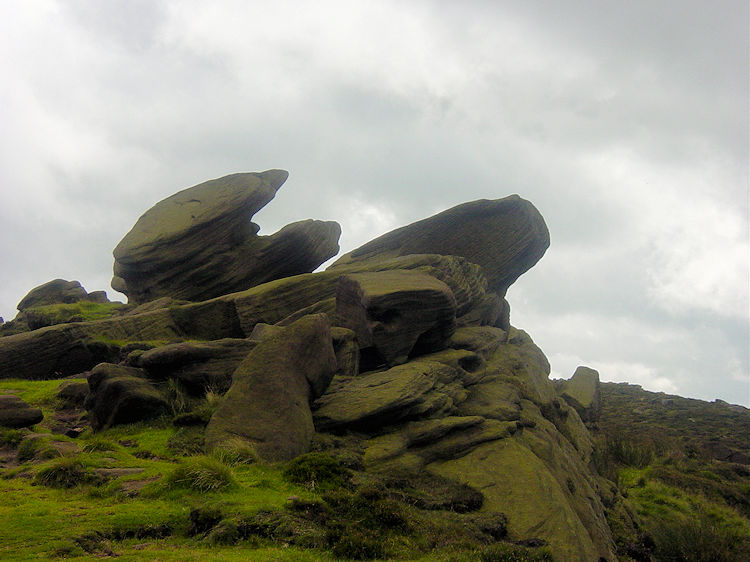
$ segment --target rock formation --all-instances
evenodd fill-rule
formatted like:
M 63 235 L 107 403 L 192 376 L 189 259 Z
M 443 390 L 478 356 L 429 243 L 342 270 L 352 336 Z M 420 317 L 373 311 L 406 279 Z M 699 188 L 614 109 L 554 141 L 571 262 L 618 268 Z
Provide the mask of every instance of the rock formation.
M 559 393 L 565 401 L 577 411 L 584 422 L 595 422 L 598 418 L 601 411 L 601 399 L 599 387 L 599 374 L 596 370 L 583 366 L 578 366 L 570 380 L 554 381 Z
M 549 245 L 549 233 L 541 215 L 532 204 L 516 195 L 512 195 L 499 200 L 480 200 L 462 204 L 425 219 L 383 235 L 344 256 L 334 263 L 333 268 L 354 262 L 363 262 L 413 254 L 434 254 L 462 256 L 472 263 L 480 265 L 488 280 L 490 289 L 504 298 L 508 287 L 523 273 L 533 266 L 542 257 Z
M 276 279 L 312 271 L 326 260 L 337 253 L 340 228 L 337 223 L 307 220 L 288 225 L 272 236 L 257 236 L 260 227 L 250 221 L 251 217 L 271 200 L 287 178 L 288 172 L 281 170 L 269 170 L 261 173 L 239 173 L 206 182 L 184 190 L 159 202 L 140 217 L 132 229 L 115 248 L 113 288 L 127 295 L 130 302 L 140 303 L 166 296 L 179 299 L 198 301 L 241 290 Z
M 29 427 L 42 421 L 43 417 L 42 411 L 38 408 L 34 408 L 20 398 L 14 395 L 0 395 L 0 427 L 18 428 Z
M 87 404 L 94 429 L 164 414 L 169 408 L 160 386 L 171 379 L 197 398 L 208 390 L 229 388 L 204 430 L 208 451 L 236 439 L 253 446 L 260 457 L 274 461 L 287 460 L 310 450 L 315 434 L 326 436 L 331 453 L 353 458 L 367 471 L 448 479 L 482 493 L 475 506 L 489 517 L 507 516 L 507 527 L 514 536 L 548 543 L 562 560 L 616 560 L 615 547 L 602 502 L 612 503 L 611 485 L 591 470 L 592 440 L 582 420 L 596 403 L 575 390 L 580 382 L 597 385 L 587 373 L 578 373 L 560 395 L 550 379 L 548 360 L 527 334 L 510 326 L 507 287 L 542 257 L 550 241 L 546 226 L 536 208 L 517 196 L 467 203 L 384 235 L 345 256 L 324 272 L 308 273 L 334 252 L 339 227 L 333 223 L 297 223 L 270 237 L 259 237 L 249 217 L 269 201 L 286 178 L 286 172 L 270 171 L 257 174 L 237 174 L 193 187 L 162 201 L 145 214 L 115 250 L 115 286 L 136 302 L 164 299 L 107 320 L 55 326 L 0 338 L 0 377 L 53 378 L 90 370 Z
M 86 301 L 98 303 L 109 302 L 104 291 L 95 291 L 88 293 L 81 285 L 79 281 L 69 281 L 62 279 L 54 279 L 31 290 L 17 305 L 17 310 L 24 311 L 36 307 L 55 304 L 69 304 L 82 301 Z
M 240 439 L 252 445 L 262 457 L 274 461 L 289 460 L 309 450 L 314 431 L 310 403 L 326 389 L 336 371 L 336 362 L 328 318 L 324 315 L 310 315 L 271 335 L 250 352 L 233 374 L 233 383 L 206 429 L 206 447 L 210 450 L 231 439 Z

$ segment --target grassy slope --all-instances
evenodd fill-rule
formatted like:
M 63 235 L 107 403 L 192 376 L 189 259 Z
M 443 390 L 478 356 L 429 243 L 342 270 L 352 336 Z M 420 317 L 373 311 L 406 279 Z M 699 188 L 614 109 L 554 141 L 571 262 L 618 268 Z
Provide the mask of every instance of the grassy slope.
M 750 465 L 744 462 L 750 450 L 750 411 L 718 402 L 712 403 L 644 391 L 635 385 L 604 383 L 602 387 L 602 414 L 594 429 L 599 444 L 597 461 L 600 471 L 615 479 L 642 519 L 646 532 L 655 540 L 657 560 L 750 560 Z
M 216 464 L 224 461 L 198 454 L 187 458 L 179 452 L 191 447 L 190 431 L 175 429 L 168 418 L 151 423 L 140 423 L 113 428 L 94 434 L 88 429 L 75 440 L 55 435 L 54 440 L 65 444 L 64 456 L 19 463 L 15 462 L 21 430 L 0 431 L 0 560 L 55 559 L 85 560 L 116 555 L 123 560 L 342 560 L 324 548 L 301 549 L 283 539 L 253 537 L 222 546 L 204 533 L 189 535 L 190 514 L 193 509 L 220 509 L 223 518 L 234 521 L 251 520 L 259 510 L 269 509 L 288 514 L 289 496 L 296 496 L 300 501 L 321 503 L 321 490 L 291 483 L 283 475 L 284 466 L 253 462 L 219 466 L 232 483 L 215 491 L 200 491 L 175 483 L 177 470 L 198 460 Z M 414 507 L 385 499 L 364 506 L 368 518 L 372 507 L 385 509 L 373 519 L 376 526 L 390 517 L 397 528 L 401 516 L 409 516 L 409 532 L 392 532 L 386 525 L 378 539 L 400 559 L 461 562 L 473 560 L 552 560 L 546 549 L 529 549 L 503 542 L 485 547 L 467 540 L 466 528 L 450 513 L 418 510 Z M 62 381 L 0 380 L 0 393 L 12 392 L 44 411 L 45 421 L 32 429 L 35 434 L 47 434 L 54 424 L 58 405 L 54 394 Z M 59 466 L 79 460 L 82 472 L 71 477 L 78 485 L 63 489 L 40 484 L 39 479 L 46 469 Z M 358 533 L 357 521 L 346 521 L 345 534 L 353 529 L 352 540 L 370 540 Z M 366 496 L 345 492 L 345 501 L 359 502 Z M 111 470 L 141 469 L 138 473 L 111 474 Z M 109 471 L 110 479 L 97 481 L 97 475 Z

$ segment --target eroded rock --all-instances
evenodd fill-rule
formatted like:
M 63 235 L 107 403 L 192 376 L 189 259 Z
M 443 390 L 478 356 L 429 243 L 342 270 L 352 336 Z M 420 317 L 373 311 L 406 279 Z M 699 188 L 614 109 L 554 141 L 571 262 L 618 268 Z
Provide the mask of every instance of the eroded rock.
M 89 391 L 85 405 L 90 414 L 91 425 L 94 430 L 100 430 L 116 425 L 136 422 L 155 418 L 167 412 L 169 404 L 165 398 L 147 378 L 143 370 L 131 367 L 103 363 L 96 366 L 88 377 Z
M 490 289 L 503 298 L 508 287 L 522 274 L 530 268 L 542 257 L 549 245 L 549 233 L 543 218 L 532 204 L 515 194 L 498 200 L 480 200 L 462 204 L 435 215 L 383 235 L 342 257 L 330 268 L 334 269 L 355 262 L 367 262 L 411 254 L 434 254 L 462 256 L 471 262 L 480 265 L 488 279 Z
M 288 460 L 308 451 L 314 431 L 310 403 L 326 389 L 337 369 L 329 323 L 326 315 L 312 315 L 301 319 L 278 333 L 262 340 L 246 357 L 234 372 L 232 385 L 206 428 L 205 446 L 210 450 L 229 439 L 240 439 L 253 445 L 262 458 L 273 461 Z
M 182 342 L 158 347 L 140 354 L 134 362 L 135 366 L 145 370 L 149 378 L 156 380 L 174 379 L 192 395 L 201 396 L 209 390 L 219 393 L 225 392 L 231 385 L 233 372 L 250 351 L 255 347 L 256 343 L 246 339 L 236 339 L 229 338 L 206 342 Z
M 389 271 L 344 275 L 339 279 L 336 297 L 335 325 L 351 329 L 356 333 L 361 351 L 377 357 L 371 360 L 376 365 L 383 362 L 388 365 L 402 364 L 411 356 L 416 356 L 440 349 L 455 329 L 456 302 L 451 290 L 446 284 L 429 275 L 413 271 L 393 270 Z
M 599 384 L 599 374 L 596 370 L 583 366 L 579 366 L 570 379 L 558 382 L 558 392 L 565 400 L 569 404 L 578 412 L 583 421 L 588 422 L 593 422 L 597 420 L 601 411 L 601 398 Z
M 29 427 L 42 421 L 43 415 L 41 410 L 33 407 L 19 397 L 14 395 L 0 395 L 0 426 L 14 428 L 18 428 Z
M 340 228 L 338 223 L 308 220 L 290 224 L 272 236 L 257 236 L 260 227 L 250 221 L 251 217 L 271 200 L 289 175 L 284 170 L 269 170 L 261 173 L 239 173 L 208 181 L 177 193 L 161 201 L 142 215 L 114 250 L 115 263 L 112 287 L 128 296 L 130 302 L 141 303 L 163 297 L 198 301 L 242 290 L 276 279 L 312 271 L 323 262 L 337 253 Z

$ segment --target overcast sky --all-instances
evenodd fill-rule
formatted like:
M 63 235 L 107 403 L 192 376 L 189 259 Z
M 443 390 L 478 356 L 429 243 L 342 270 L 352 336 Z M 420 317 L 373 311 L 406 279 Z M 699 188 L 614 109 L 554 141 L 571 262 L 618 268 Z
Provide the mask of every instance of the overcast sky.
M 378 235 L 465 201 L 518 194 L 534 203 L 548 222 L 552 243 L 545 257 L 509 290 L 513 324 L 528 331 L 550 359 L 553 378 L 568 378 L 579 363 L 598 369 L 603 380 L 636 382 L 647 389 L 750 405 L 748 118 L 748 0 L 551 1 L 315 1 L 3 0 L 0 4 L 0 317 L 13 319 L 17 302 L 33 287 L 57 277 L 79 280 L 88 291 L 107 289 L 111 299 L 120 298 L 109 286 L 115 245 L 149 206 L 181 189 L 228 173 L 283 168 L 290 172 L 289 180 L 256 219 L 266 235 L 297 219 L 337 220 L 342 226 L 342 253 Z

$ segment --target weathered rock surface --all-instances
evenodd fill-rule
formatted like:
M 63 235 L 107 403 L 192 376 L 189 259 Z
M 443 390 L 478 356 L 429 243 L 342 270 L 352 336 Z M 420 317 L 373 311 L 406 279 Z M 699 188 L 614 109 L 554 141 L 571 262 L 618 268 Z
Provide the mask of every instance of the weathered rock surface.
M 260 228 L 250 221 L 251 217 L 271 200 L 289 175 L 284 170 L 269 170 L 261 173 L 240 173 L 205 182 L 177 193 L 158 203 L 144 214 L 113 251 L 115 258 L 113 288 L 127 295 L 130 302 L 140 303 L 163 297 L 191 300 L 202 300 L 245 289 L 268 281 L 311 271 L 338 252 L 339 227 L 338 223 L 307 220 L 290 224 L 271 236 L 256 236 Z
M 125 366 L 103 363 L 96 366 L 88 377 L 89 393 L 85 403 L 86 408 L 89 412 L 92 428 L 98 430 L 121 424 L 130 423 L 155 418 L 165 413 L 169 407 L 167 401 L 147 379 L 143 370 Z
M 390 232 L 345 255 L 330 267 L 334 269 L 353 262 L 378 260 L 411 254 L 435 254 L 463 256 L 470 262 L 480 265 L 488 279 L 490 289 L 503 298 L 508 287 L 523 273 L 533 266 L 544 254 L 549 245 L 549 233 L 543 218 L 532 204 L 516 195 L 496 200 L 480 200 L 462 204 L 428 218 Z
M 406 362 L 410 356 L 422 355 L 440 349 L 455 330 L 456 303 L 452 292 L 446 284 L 431 276 L 419 272 L 402 270 L 344 275 L 339 279 L 336 296 L 335 324 L 353 330 L 356 334 L 362 353 L 378 357 L 371 360 L 375 364 L 397 365 Z
M 601 402 L 599 374 L 596 370 L 583 366 L 579 366 L 569 380 L 557 381 L 558 392 L 568 404 L 574 408 L 585 422 L 593 422 L 597 420 L 601 412 Z
M 13 395 L 0 395 L 0 426 L 5 427 L 16 428 L 29 427 L 42 421 L 43 415 L 41 410 L 33 407 L 17 396 Z
M 69 281 L 62 279 L 55 279 L 32 289 L 17 305 L 17 310 L 22 311 L 34 307 L 54 304 L 67 303 L 73 303 L 88 299 L 88 294 L 78 281 Z M 99 299 L 99 293 L 94 293 L 94 299 Z
M 140 354 L 133 362 L 134 366 L 142 368 L 151 380 L 164 380 L 171 379 L 177 381 L 192 395 L 203 396 L 209 388 L 217 393 L 223 393 L 231 386 L 232 374 L 240 363 L 257 344 L 247 339 L 234 339 L 228 338 L 209 342 L 188 342 L 172 344 L 158 347 Z
M 288 460 L 308 451 L 314 431 L 310 403 L 326 389 L 337 369 L 329 323 L 326 315 L 311 315 L 299 320 L 282 331 L 263 340 L 251 351 L 234 372 L 232 385 L 207 426 L 205 440 L 206 448 L 210 450 L 231 439 L 240 439 L 253 445 L 262 458 L 273 461 Z
M 338 376 L 316 404 L 315 421 L 318 431 L 355 430 L 366 435 L 364 461 L 366 468 L 387 473 L 430 472 L 481 490 L 485 500 L 481 511 L 506 513 L 510 530 L 518 537 L 544 539 L 564 560 L 616 559 L 612 537 L 605 516 L 597 477 L 588 467 L 591 456 L 591 437 L 575 410 L 559 399 L 549 378 L 549 366 L 545 357 L 526 334 L 512 328 L 509 333 L 491 326 L 462 327 L 446 342 L 449 348 L 380 373 L 365 373 L 349 380 Z
M 152 301 L 118 318 L 58 326 L 0 338 L 0 377 L 49 378 L 90 369 L 96 359 L 112 362 L 132 350 L 125 365 L 97 365 L 89 377 L 87 405 L 95 429 L 159 415 L 168 408 L 158 384 L 172 378 L 197 396 L 212 388 L 231 385 L 205 430 L 205 446 L 210 450 L 237 439 L 253 446 L 261 458 L 279 462 L 309 451 L 314 432 L 327 433 L 314 441 L 336 443 L 346 458 L 365 470 L 437 480 L 448 478 L 480 498 L 464 508 L 495 523 L 515 538 L 546 540 L 557 557 L 566 560 L 615 560 L 614 545 L 603 507 L 618 494 L 591 469 L 592 439 L 582 419 L 595 415 L 597 399 L 591 373 L 578 370 L 571 381 L 551 383 L 549 362 L 527 334 L 510 326 L 506 288 L 543 255 L 550 241 L 544 221 L 532 205 L 518 197 L 467 203 L 385 235 L 346 255 L 325 272 L 307 274 L 333 251 L 339 227 L 309 220 L 293 224 L 271 237 L 259 237 L 249 217 L 272 199 L 287 173 L 271 171 L 260 174 L 237 174 L 191 188 L 162 201 L 144 215 L 116 249 L 115 287 L 127 290 L 133 302 Z M 178 338 L 204 341 L 173 343 Z
M 365 374 L 346 380 L 342 378 L 337 381 L 337 387 L 330 390 L 315 403 L 315 424 L 321 430 L 331 430 L 345 427 L 362 430 L 374 430 L 382 426 L 437 413 L 450 411 L 454 402 L 451 391 L 446 385 L 456 377 L 455 369 L 436 361 L 414 360 L 406 364 L 394 367 L 386 371 Z

